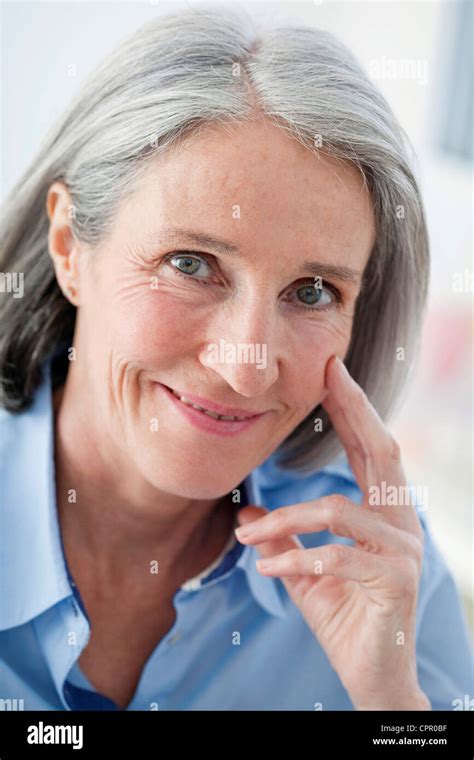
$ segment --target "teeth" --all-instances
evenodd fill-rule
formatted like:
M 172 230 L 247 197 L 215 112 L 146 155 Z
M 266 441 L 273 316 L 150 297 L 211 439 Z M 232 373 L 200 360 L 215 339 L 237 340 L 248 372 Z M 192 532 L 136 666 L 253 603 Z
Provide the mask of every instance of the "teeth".
M 210 416 L 215 419 L 220 419 L 220 415 L 215 413 L 208 410 L 202 410 L 206 415 Z
M 193 403 L 184 397 L 179 395 L 176 391 L 172 390 L 173 395 L 175 395 L 181 402 L 194 408 L 204 413 L 213 418 L 218 420 L 231 421 L 240 421 L 245 419 L 245 417 L 232 416 L 228 415 L 220 415 L 216 413 L 210 411 L 198 405 Z

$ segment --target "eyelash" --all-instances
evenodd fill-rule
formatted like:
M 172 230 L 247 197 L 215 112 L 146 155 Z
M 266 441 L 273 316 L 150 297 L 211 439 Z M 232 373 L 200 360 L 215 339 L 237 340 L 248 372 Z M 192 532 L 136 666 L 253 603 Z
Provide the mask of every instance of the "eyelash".
M 202 260 L 211 268 L 211 263 L 206 255 L 192 251 L 186 250 L 174 252 L 165 257 L 164 262 L 169 265 L 175 275 L 182 277 L 188 280 L 192 280 L 206 286 L 214 284 L 211 279 L 199 278 L 193 276 L 193 275 L 182 272 L 170 263 L 172 258 L 188 256 Z M 331 292 L 335 300 L 330 304 L 318 309 L 312 308 L 311 306 L 296 302 L 292 304 L 297 308 L 312 312 L 322 312 L 327 311 L 332 308 L 339 308 L 342 303 L 342 295 L 338 288 L 324 279 L 322 282 L 323 286 Z M 295 290 L 305 286 L 308 282 L 312 284 L 314 280 L 309 279 L 305 282 L 301 283 Z

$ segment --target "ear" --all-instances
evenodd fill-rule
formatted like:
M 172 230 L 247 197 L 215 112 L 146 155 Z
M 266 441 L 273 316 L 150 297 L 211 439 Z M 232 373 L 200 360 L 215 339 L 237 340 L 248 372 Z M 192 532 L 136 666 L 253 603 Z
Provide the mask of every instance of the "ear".
M 79 305 L 79 282 L 78 259 L 78 246 L 73 234 L 71 223 L 74 211 L 74 206 L 69 192 L 63 181 L 55 181 L 48 190 L 46 202 L 46 208 L 50 222 L 48 238 L 48 248 L 54 267 L 58 284 L 66 297 L 75 305 Z

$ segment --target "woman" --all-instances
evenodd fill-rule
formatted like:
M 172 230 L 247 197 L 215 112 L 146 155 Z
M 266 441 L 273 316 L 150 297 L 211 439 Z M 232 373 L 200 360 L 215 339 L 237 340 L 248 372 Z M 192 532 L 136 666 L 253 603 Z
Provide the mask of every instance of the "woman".
M 401 495 L 408 489 L 399 449 L 385 425 L 411 367 L 418 343 L 428 280 L 428 244 L 422 201 L 408 161 L 406 141 L 388 106 L 348 51 L 328 33 L 292 24 L 262 28 L 247 12 L 204 6 L 160 18 L 137 31 L 101 65 L 44 144 L 37 159 L 12 192 L 4 214 L 2 271 L 24 272 L 24 299 L 5 294 L 2 310 L 2 532 L 5 593 L 0 617 L 2 670 L 0 697 L 23 700 L 23 709 L 413 710 L 448 709 L 468 690 L 469 650 L 465 623 L 452 577 L 433 543 L 423 515 L 401 496 L 391 506 L 379 494 L 388 486 Z

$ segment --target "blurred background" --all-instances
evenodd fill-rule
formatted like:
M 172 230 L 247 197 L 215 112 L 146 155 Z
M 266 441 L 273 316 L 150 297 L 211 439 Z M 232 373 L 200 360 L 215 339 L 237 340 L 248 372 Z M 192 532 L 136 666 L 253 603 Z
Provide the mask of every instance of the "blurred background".
M 473 312 L 474 271 L 472 222 L 473 202 L 472 166 L 473 154 L 473 0 L 403 1 L 315 0 L 311 2 L 241 2 L 243 6 L 273 15 L 275 11 L 331 31 L 350 47 L 390 103 L 418 156 L 414 168 L 424 197 L 431 242 L 432 266 L 430 296 L 416 376 L 390 426 L 402 449 L 407 477 L 412 484 L 429 489 L 425 513 L 434 537 L 456 580 L 474 636 L 472 504 L 473 500 Z M 103 56 L 136 27 L 159 14 L 194 3 L 151 0 L 131 2 L 11 1 L 0 2 L 2 38 L 0 64 L 1 105 L 0 136 L 1 151 L 0 190 L 3 198 L 31 160 L 49 127 L 81 85 L 82 80 Z

